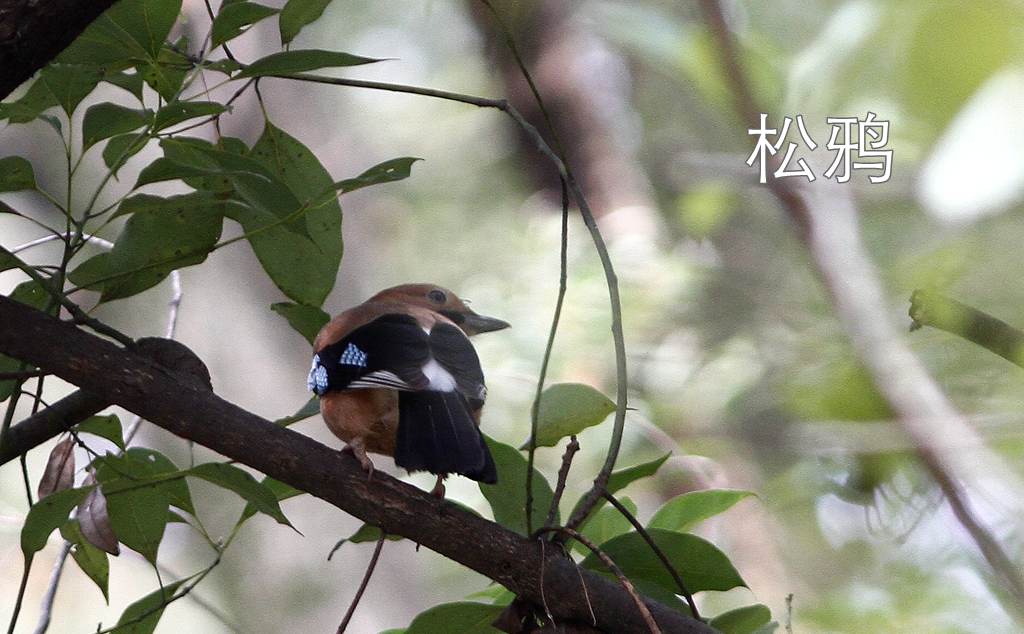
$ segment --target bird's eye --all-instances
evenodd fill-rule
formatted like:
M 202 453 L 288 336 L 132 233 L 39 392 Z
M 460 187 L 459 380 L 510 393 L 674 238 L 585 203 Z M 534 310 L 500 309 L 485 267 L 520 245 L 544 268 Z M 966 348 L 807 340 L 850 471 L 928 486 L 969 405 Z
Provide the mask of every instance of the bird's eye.
M 443 291 L 436 289 L 432 289 L 427 293 L 427 297 L 431 300 L 440 304 L 446 303 L 447 299 L 446 295 Z

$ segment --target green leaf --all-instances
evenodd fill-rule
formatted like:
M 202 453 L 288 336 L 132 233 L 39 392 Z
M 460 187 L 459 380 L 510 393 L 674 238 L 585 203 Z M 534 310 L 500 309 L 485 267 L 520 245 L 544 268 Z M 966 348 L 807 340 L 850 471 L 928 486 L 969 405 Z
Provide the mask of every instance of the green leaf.
M 609 479 L 607 489 L 609 493 L 613 494 L 637 480 L 654 475 L 664 462 L 670 457 L 671 452 L 661 457 L 646 463 L 623 469 L 612 473 Z
M 21 532 L 21 549 L 27 559 L 44 548 L 51 533 L 66 522 L 72 510 L 85 498 L 91 488 L 81 488 L 56 491 L 38 501 L 30 508 Z
M 132 214 L 105 260 L 105 279 L 102 283 L 102 302 L 131 296 L 158 284 L 173 270 L 203 262 L 219 238 L 223 224 L 224 202 L 204 192 L 194 192 L 184 195 L 163 198 L 146 194 L 139 194 L 123 201 L 115 216 Z
M 97 142 L 118 135 L 134 131 L 144 126 L 153 120 L 154 114 L 150 109 L 134 109 L 106 102 L 91 106 L 86 110 L 82 124 L 83 146 L 83 151 L 88 149 Z
M 455 602 L 436 606 L 421 613 L 415 618 L 406 630 L 406 634 L 496 634 L 499 632 L 490 624 L 505 610 L 504 606 L 470 602 Z
M 143 102 L 143 94 L 145 82 L 140 73 L 136 72 L 129 73 L 122 70 L 109 70 L 105 73 L 103 81 L 119 87 L 127 91 L 133 95 L 140 104 Z
M 525 481 L 528 463 L 526 458 L 516 449 L 506 444 L 486 438 L 500 476 L 498 483 L 494 485 L 480 485 L 481 491 L 490 504 L 495 521 L 504 527 L 523 535 L 527 534 L 525 510 L 526 506 Z M 536 529 L 544 523 L 553 499 L 553 493 L 547 479 L 534 467 L 533 476 L 533 500 L 532 529 Z M 557 512 L 554 524 L 558 523 Z
M 347 193 L 363 187 L 397 181 L 410 177 L 412 164 L 423 159 L 412 157 L 399 157 L 381 163 L 367 170 L 355 178 L 340 181 L 334 185 L 335 189 L 341 193 Z
M 55 60 L 63 64 L 86 63 L 123 69 L 134 65 L 137 60 L 146 58 L 150 53 L 133 37 L 131 33 L 109 17 L 113 13 L 109 10 L 89 25 Z M 138 2 L 124 2 L 114 6 L 126 5 L 130 7 Z
M 671 454 L 670 453 L 652 461 L 613 472 L 609 479 L 607 490 L 610 494 L 614 494 L 627 486 L 636 480 L 653 475 L 668 458 Z M 592 514 L 597 512 L 606 502 L 602 497 L 592 509 Z M 579 508 L 585 496 L 580 498 L 574 508 L 573 513 Z
M 342 225 L 342 210 L 332 190 L 333 184 L 331 176 L 309 148 L 268 121 L 263 133 L 252 149 L 251 157 L 284 183 L 297 200 L 303 201 L 309 208 L 304 215 L 305 226 L 308 230 L 308 238 L 284 231 L 279 227 L 249 238 L 250 243 L 267 273 L 284 294 L 299 304 L 320 307 L 334 286 L 343 252 Z M 242 223 L 247 231 L 252 231 L 253 219 Z
M 176 101 L 188 72 L 193 66 L 192 62 L 182 54 L 167 47 L 163 47 L 155 61 L 138 64 L 138 69 L 146 83 L 168 102 Z
M 330 316 L 318 307 L 285 302 L 280 302 L 271 305 L 271 309 L 286 319 L 291 327 L 308 340 L 311 345 L 320 329 L 330 321 Z
M 259 482 L 247 472 L 230 464 L 222 463 L 204 463 L 191 468 L 184 472 L 188 475 L 198 477 L 236 493 L 253 505 L 257 510 L 272 517 L 278 522 L 287 526 L 291 526 L 290 522 L 282 513 L 275 491 L 267 485 Z
M 281 12 L 279 19 L 279 27 L 282 46 L 289 44 L 303 27 L 319 19 L 322 13 L 331 0 L 289 0 Z
M 188 580 L 183 579 L 168 584 L 160 588 L 129 605 L 122 614 L 117 625 L 109 634 L 152 634 L 158 624 L 166 606 L 174 597 L 176 590 Z
M 155 564 L 159 547 L 169 514 L 170 496 L 163 482 L 153 481 L 151 469 L 141 468 L 139 462 L 129 459 L 114 458 L 108 455 L 101 465 L 97 479 L 102 482 L 111 527 L 118 541 L 141 555 L 151 563 Z M 110 465 L 128 469 L 132 472 L 122 477 L 116 474 Z
M 106 601 L 109 602 L 109 561 L 106 552 L 88 542 L 84 537 L 77 521 L 72 519 L 64 523 L 60 528 L 62 537 L 72 544 L 71 554 L 78 566 L 97 586 L 101 591 Z
M 337 542 L 328 554 L 328 561 L 332 558 L 334 553 L 345 543 L 356 543 L 377 542 L 380 538 L 381 532 L 380 528 L 364 523 L 357 531 L 347 538 L 343 538 Z M 399 541 L 404 538 L 399 535 L 388 534 L 386 539 L 390 541 Z
M 102 485 L 114 533 L 122 544 L 147 557 L 154 556 L 162 538 L 170 504 L 195 516 L 196 510 L 182 472 L 171 460 L 159 452 L 134 446 L 121 456 L 109 454 L 95 460 L 96 478 Z
M 537 447 L 555 447 L 562 438 L 577 434 L 589 427 L 599 424 L 616 409 L 616 404 L 599 391 L 587 385 L 579 383 L 558 383 L 547 387 L 543 392 L 540 399 L 538 414 Z M 529 446 L 528 440 L 521 449 Z
M 305 404 L 293 415 L 278 419 L 274 423 L 283 426 L 288 426 L 297 422 L 318 414 L 320 413 L 319 402 L 319 398 L 313 397 Z
M 93 415 L 75 427 L 76 433 L 89 433 L 100 437 L 110 441 L 123 450 L 125 449 L 122 427 L 117 414 L 109 414 L 107 415 Z
M 104 16 L 124 29 L 152 59 L 156 59 L 181 11 L 182 0 L 122 0 L 109 9 Z
M 709 622 L 710 626 L 723 634 L 751 634 L 771 621 L 771 611 L 766 605 L 756 604 L 731 610 L 715 617 Z
M 0 103 L 0 120 L 7 117 L 12 124 L 19 123 L 25 123 L 35 120 L 44 111 L 52 107 L 59 105 L 57 99 L 50 90 L 45 80 L 40 77 L 35 80 L 24 95 L 16 101 L 7 103 Z
M 735 587 L 745 587 L 745 583 L 724 553 L 705 540 L 694 535 L 651 528 L 649 533 L 672 564 L 691 593 L 709 590 L 725 591 Z M 645 581 L 669 592 L 678 593 L 679 589 L 671 575 L 643 538 L 637 532 L 632 531 L 600 545 L 601 550 L 611 558 L 628 578 Z M 598 572 L 611 572 L 596 555 L 590 554 L 582 562 L 582 566 Z
M 161 142 L 166 157 L 172 161 L 209 170 L 211 176 L 199 182 L 189 179 L 187 183 L 199 189 L 204 189 L 220 197 L 229 195 L 244 205 L 236 210 L 231 218 L 240 222 L 247 231 L 259 235 L 284 230 L 296 234 L 309 242 L 310 236 L 304 214 L 297 213 L 306 209 L 287 184 L 260 162 L 239 152 L 215 148 L 210 143 L 195 139 L 178 137 Z
M 269 489 L 274 495 L 276 500 L 281 501 L 293 497 L 304 494 L 305 492 L 267 476 L 263 480 L 261 484 Z M 255 505 L 250 502 L 246 506 L 238 522 L 239 525 L 259 512 Z
M 261 58 L 242 70 L 235 78 L 257 77 L 271 75 L 285 75 L 304 72 L 329 67 L 344 67 L 360 65 L 377 62 L 382 60 L 358 56 L 346 53 L 314 49 L 304 49 L 277 53 Z
M 146 184 L 171 180 L 208 177 L 215 172 L 191 165 L 178 163 L 165 157 L 159 157 L 142 169 L 134 186 L 134 190 Z
M 166 105 L 157 112 L 153 128 L 158 132 L 172 126 L 194 118 L 217 115 L 229 110 L 226 106 L 217 102 L 205 101 L 177 101 Z
M 82 100 L 91 93 L 96 86 L 103 78 L 104 72 L 101 68 L 90 65 L 75 64 L 69 65 L 52 63 L 43 68 L 40 74 L 40 79 L 44 81 L 57 102 L 69 117 L 74 111 Z
M 597 545 L 608 541 L 613 538 L 633 530 L 632 524 L 617 508 L 607 505 L 593 514 L 586 524 L 582 532 L 583 536 L 589 539 Z M 618 500 L 623 506 L 635 516 L 637 512 L 637 506 L 628 498 L 624 497 Z M 574 548 L 580 552 L 587 552 L 586 547 L 574 541 Z
M 32 164 L 26 159 L 20 156 L 11 156 L 0 159 L 0 192 L 15 191 L 31 189 L 36 189 L 36 184 Z
M 103 148 L 102 155 L 105 164 L 116 174 L 123 165 L 133 156 L 139 152 L 148 144 L 150 137 L 145 130 L 137 133 L 128 133 L 112 137 Z
M 242 34 L 247 26 L 281 12 L 278 9 L 251 2 L 242 2 L 222 5 L 219 12 L 213 22 L 211 34 L 211 49 L 215 49 L 222 44 Z
M 713 489 L 690 492 L 676 497 L 666 503 L 657 511 L 648 524 L 648 528 L 657 528 L 680 532 L 686 532 L 701 522 L 713 516 L 724 512 L 741 500 L 755 495 L 751 492 L 734 490 Z

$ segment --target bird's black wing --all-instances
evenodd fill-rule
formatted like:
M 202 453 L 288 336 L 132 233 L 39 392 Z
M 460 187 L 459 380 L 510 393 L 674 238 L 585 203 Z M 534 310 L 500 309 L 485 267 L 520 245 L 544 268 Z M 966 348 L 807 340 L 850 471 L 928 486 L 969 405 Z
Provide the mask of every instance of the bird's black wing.
M 394 458 L 397 465 L 410 471 L 426 471 L 440 475 L 456 473 L 487 484 L 497 483 L 497 471 L 492 457 L 464 396 L 458 392 L 424 390 L 399 393 L 399 420 Z
M 428 335 L 409 314 L 395 313 L 384 315 L 356 329 L 338 341 L 324 347 L 314 357 L 308 383 L 311 390 L 320 395 L 328 391 L 373 387 L 387 387 L 403 390 L 425 389 L 427 380 L 420 369 L 431 358 Z
M 437 323 L 431 330 L 429 337 L 429 345 L 430 353 L 446 371 L 452 375 L 456 382 L 457 390 L 469 400 L 474 410 L 482 407 L 486 392 L 483 373 L 478 356 L 468 338 L 458 327 L 445 323 Z

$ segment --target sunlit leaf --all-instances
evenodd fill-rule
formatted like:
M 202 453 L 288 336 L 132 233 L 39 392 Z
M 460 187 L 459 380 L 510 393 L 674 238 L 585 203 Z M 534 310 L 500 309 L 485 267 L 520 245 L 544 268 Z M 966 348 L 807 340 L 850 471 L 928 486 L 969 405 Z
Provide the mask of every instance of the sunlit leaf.
M 309 208 L 303 216 L 308 238 L 276 228 L 251 237 L 249 241 L 267 273 L 282 292 L 297 303 L 312 306 L 320 306 L 334 287 L 343 252 L 343 242 L 341 229 L 342 213 L 340 205 L 331 192 L 332 178 L 311 150 L 295 138 L 268 122 L 261 137 L 253 147 L 251 157 L 285 184 L 294 197 Z M 242 223 L 249 233 L 266 220 L 253 216 Z
M 346 53 L 314 49 L 301 49 L 303 50 L 286 51 L 269 55 L 254 62 L 237 74 L 235 78 L 257 77 L 269 75 L 284 75 L 303 72 L 331 67 L 344 67 L 360 65 L 377 62 L 382 60 L 358 56 Z
M 713 516 L 724 512 L 741 500 L 754 495 L 752 492 L 734 490 L 711 489 L 690 492 L 676 497 L 666 503 L 657 511 L 648 524 L 648 528 L 657 528 L 681 532 L 686 532 L 701 522 Z
M 557 445 L 561 439 L 577 434 L 587 428 L 601 423 L 616 407 L 614 402 L 593 387 L 578 383 L 558 383 L 547 387 L 542 393 L 538 411 L 538 427 L 536 445 L 542 447 L 552 447 Z

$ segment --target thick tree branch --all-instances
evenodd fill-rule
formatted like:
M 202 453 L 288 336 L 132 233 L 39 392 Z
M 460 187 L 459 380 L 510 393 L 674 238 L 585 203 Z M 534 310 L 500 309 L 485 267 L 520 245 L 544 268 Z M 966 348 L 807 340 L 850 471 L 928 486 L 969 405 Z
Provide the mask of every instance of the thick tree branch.
M 0 0 L 0 99 L 4 98 L 68 46 L 82 31 L 108 8 L 114 4 L 115 0 Z
M 548 556 L 542 567 L 540 544 L 378 471 L 369 479 L 355 459 L 230 404 L 207 390 L 190 386 L 187 380 L 145 358 L 9 298 L 0 296 L 0 352 L 35 365 L 137 414 L 179 436 L 191 440 L 322 499 L 389 534 L 402 535 L 492 579 L 528 601 L 540 603 L 543 595 L 548 610 L 557 618 L 591 623 L 591 605 L 600 630 L 642 634 L 649 631 L 632 600 L 621 587 L 560 557 Z M 655 601 L 644 601 L 663 632 L 710 634 L 716 631 Z

